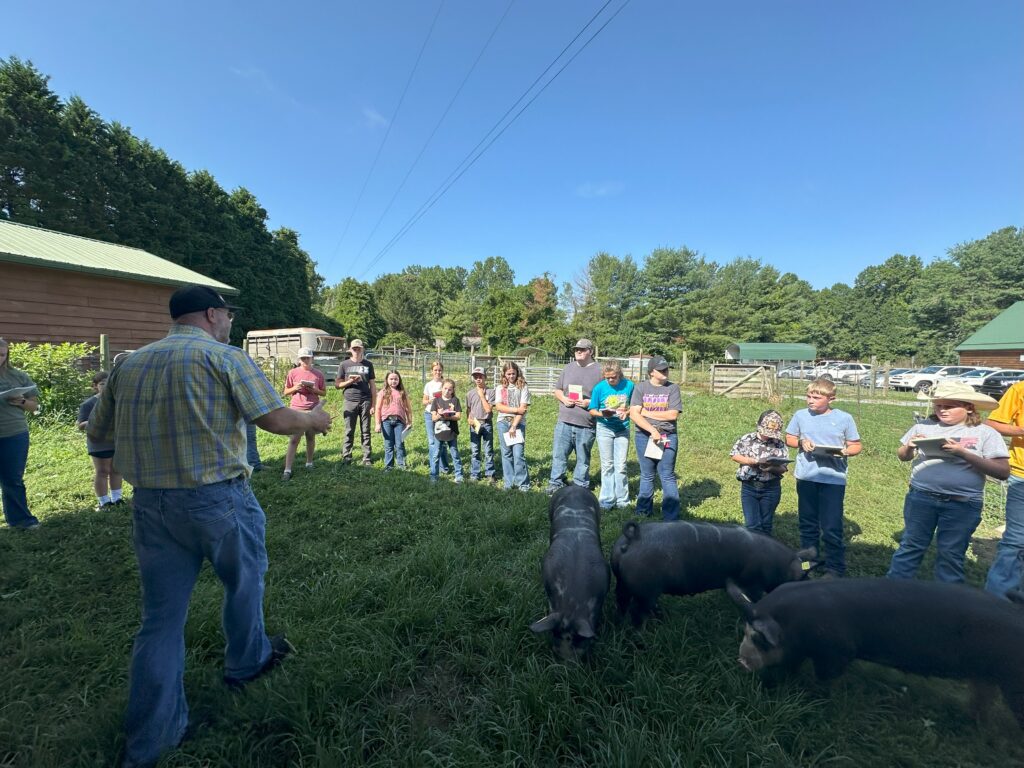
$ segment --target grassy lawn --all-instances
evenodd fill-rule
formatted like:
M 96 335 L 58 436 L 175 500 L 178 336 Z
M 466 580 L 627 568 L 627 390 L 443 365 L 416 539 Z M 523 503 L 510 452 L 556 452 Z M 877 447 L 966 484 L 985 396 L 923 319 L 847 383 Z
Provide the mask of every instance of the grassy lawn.
M 808 667 L 794 680 L 769 689 L 736 663 L 741 623 L 724 593 L 661 600 L 665 615 L 638 630 L 616 620 L 610 596 L 600 637 L 588 663 L 562 664 L 526 626 L 546 612 L 539 565 L 547 543 L 547 498 L 541 493 L 507 493 L 492 487 L 428 483 L 423 422 L 410 435 L 410 472 L 381 473 L 381 441 L 374 435 L 376 468 L 340 466 L 341 423 L 320 442 L 316 468 L 282 484 L 280 475 L 286 439 L 260 433 L 260 449 L 270 468 L 253 482 L 268 519 L 267 626 L 271 632 L 287 631 L 299 654 L 239 695 L 221 685 L 220 586 L 207 565 L 196 588 L 187 627 L 186 687 L 194 717 L 208 722 L 195 738 L 162 762 L 169 766 L 523 765 L 634 766 L 702 765 L 1003 766 L 1024 763 L 1022 736 L 1002 703 L 980 728 L 968 716 L 965 685 L 910 676 L 862 663 L 831 685 L 819 685 Z M 107 766 L 118 757 L 130 648 L 139 617 L 139 585 L 131 546 L 129 511 L 95 513 L 84 439 L 68 427 L 34 430 L 27 477 L 30 505 L 44 525 L 34 532 L 0 531 L 0 766 Z M 910 423 L 910 408 L 849 401 L 867 446 L 852 464 L 847 502 L 850 575 L 883 575 L 896 544 L 909 468 L 895 459 L 897 440 Z M 727 452 L 738 435 L 751 430 L 765 403 L 696 395 L 684 398 L 679 465 L 684 515 L 711 521 L 741 522 L 738 487 Z M 540 398 L 529 416 L 527 454 L 535 487 L 547 480 L 555 408 L 551 398 Z M 1002 513 L 995 486 L 969 556 L 968 579 L 978 585 L 992 556 Z M 786 478 L 776 535 L 795 545 L 796 494 L 792 479 Z M 602 520 L 606 553 L 629 515 L 619 510 Z M 801 403 L 787 399 L 782 406 L 786 417 Z

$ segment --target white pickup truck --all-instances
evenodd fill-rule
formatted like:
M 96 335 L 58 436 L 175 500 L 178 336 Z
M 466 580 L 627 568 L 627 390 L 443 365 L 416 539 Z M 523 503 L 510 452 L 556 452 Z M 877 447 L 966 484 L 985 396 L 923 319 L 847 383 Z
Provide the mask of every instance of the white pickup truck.
M 956 377 L 975 369 L 973 366 L 944 366 L 934 365 L 917 370 L 895 375 L 890 378 L 890 387 L 897 390 L 922 392 L 927 394 L 939 380 L 949 377 Z

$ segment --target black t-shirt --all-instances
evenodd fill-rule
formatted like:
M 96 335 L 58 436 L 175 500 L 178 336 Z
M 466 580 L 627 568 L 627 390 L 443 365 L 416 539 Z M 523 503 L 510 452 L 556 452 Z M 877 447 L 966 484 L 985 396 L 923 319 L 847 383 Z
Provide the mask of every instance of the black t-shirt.
M 351 404 L 360 404 L 371 400 L 369 382 L 375 379 L 374 364 L 365 358 L 358 363 L 350 359 L 341 362 L 338 377 L 345 380 L 352 375 L 359 375 L 360 380 L 356 383 L 344 388 L 344 402 Z
M 442 419 L 433 424 L 437 438 L 444 441 L 453 440 L 459 433 L 459 422 L 455 420 L 450 420 Z M 451 411 L 458 413 L 462 411 L 461 404 L 457 396 L 453 396 L 450 400 L 442 397 L 434 398 L 431 406 L 431 410 L 440 412 Z M 450 431 L 451 435 L 447 437 L 444 431 L 438 431 L 437 424 L 442 424 L 446 426 L 439 429 Z

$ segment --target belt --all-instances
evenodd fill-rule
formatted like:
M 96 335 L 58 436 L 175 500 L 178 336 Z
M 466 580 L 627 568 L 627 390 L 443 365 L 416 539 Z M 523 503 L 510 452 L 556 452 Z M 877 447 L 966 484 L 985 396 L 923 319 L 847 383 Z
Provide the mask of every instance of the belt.
M 972 497 L 960 495 L 938 493 L 917 488 L 910 486 L 910 490 L 924 494 L 944 502 L 953 502 L 962 503 L 972 501 Z
M 781 483 L 781 479 L 777 479 L 766 481 L 761 481 L 750 479 L 741 481 L 751 485 L 756 488 L 761 489 L 772 487 Z

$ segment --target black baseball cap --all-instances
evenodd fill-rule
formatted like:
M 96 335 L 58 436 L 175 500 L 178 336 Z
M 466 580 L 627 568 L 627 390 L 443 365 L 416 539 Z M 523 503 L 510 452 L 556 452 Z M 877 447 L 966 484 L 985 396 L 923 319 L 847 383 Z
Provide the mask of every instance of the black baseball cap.
M 219 309 L 227 309 L 233 311 L 239 310 L 240 307 L 229 305 L 222 296 L 210 287 L 196 284 L 190 284 L 177 289 L 171 296 L 169 302 L 169 312 L 172 319 L 176 319 L 184 315 L 195 312 L 203 311 L 210 308 Z
M 655 370 L 666 371 L 670 368 L 668 361 L 662 356 L 654 356 L 649 361 L 647 365 L 648 374 L 649 373 Z

